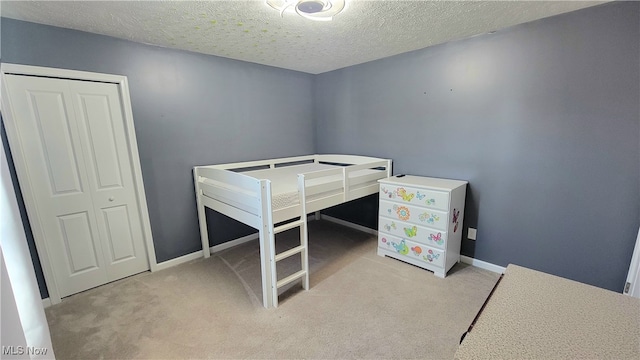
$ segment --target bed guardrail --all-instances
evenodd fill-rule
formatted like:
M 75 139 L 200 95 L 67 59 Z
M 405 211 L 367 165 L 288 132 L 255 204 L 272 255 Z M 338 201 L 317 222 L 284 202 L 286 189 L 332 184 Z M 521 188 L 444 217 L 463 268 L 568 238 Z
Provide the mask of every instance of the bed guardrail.
M 283 165 L 298 163 L 310 161 L 316 161 L 316 155 L 308 155 L 306 156 L 301 156 L 284 158 L 261 160 L 243 162 L 226 164 L 215 165 L 207 166 L 211 168 L 229 170 L 244 169 L 264 167 L 274 168 L 278 166 L 285 166 Z
M 378 161 L 381 159 L 379 158 L 370 157 L 355 155 L 350 155 L 328 154 L 316 154 L 315 158 L 318 162 L 322 162 L 344 164 L 350 164 L 354 165 L 365 164 Z
M 290 282 L 302 278 L 304 288 L 308 289 L 307 230 L 307 214 L 377 192 L 379 188 L 378 180 L 391 175 L 391 160 L 353 155 L 338 155 L 327 154 L 294 157 L 195 167 L 194 174 L 201 238 L 205 258 L 210 256 L 208 232 L 205 209 L 207 207 L 242 222 L 259 230 L 263 302 L 264 307 L 278 306 L 278 289 Z M 274 210 L 272 206 L 271 180 L 244 175 L 242 171 L 297 165 L 310 162 L 338 166 L 328 169 L 297 174 L 299 203 Z M 275 234 L 294 227 L 300 227 L 301 244 L 297 247 L 279 254 L 275 254 Z M 300 253 L 302 257 L 302 270 L 284 279 L 278 280 L 274 263 L 296 253 Z M 287 224 L 275 227 L 278 222 L 293 220 Z
M 260 181 L 250 177 L 241 174 L 224 171 L 203 168 L 197 170 L 199 187 L 202 193 L 208 197 L 233 206 L 256 215 L 260 215 Z
M 305 207 L 305 213 L 315 212 L 333 204 L 344 202 L 345 194 L 345 181 L 346 167 L 328 170 L 322 170 L 298 174 L 298 190 L 300 194 L 303 194 L 302 198 L 305 204 L 301 204 Z M 325 178 L 327 177 L 334 177 L 338 179 L 331 181 L 321 181 L 317 184 L 311 184 L 310 182 L 317 179 Z
M 388 177 L 391 173 L 390 162 L 386 160 L 381 161 L 376 161 L 358 165 L 352 165 L 345 168 L 345 201 L 349 201 L 358 198 L 376 191 L 379 187 L 378 180 Z M 349 175 L 360 170 L 375 169 L 379 169 L 380 168 L 386 169 L 367 174 L 353 177 Z
M 268 180 L 260 180 L 238 173 L 210 167 L 194 167 L 194 178 L 201 237 L 203 247 L 204 257 L 210 257 L 209 249 L 208 230 L 206 224 L 206 217 L 205 206 L 255 228 L 260 228 L 262 223 L 261 219 L 263 210 L 262 197 L 263 193 L 262 186 L 268 186 Z

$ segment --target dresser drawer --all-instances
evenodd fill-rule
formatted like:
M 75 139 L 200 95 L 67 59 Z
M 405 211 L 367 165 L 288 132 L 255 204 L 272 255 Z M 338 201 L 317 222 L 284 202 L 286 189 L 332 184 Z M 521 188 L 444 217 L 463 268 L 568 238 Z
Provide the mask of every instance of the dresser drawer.
M 378 246 L 389 251 L 394 251 L 398 253 L 397 259 L 401 259 L 404 257 L 414 259 L 440 267 L 443 267 L 445 263 L 445 258 L 444 251 L 421 244 L 382 233 L 379 233 L 378 238 Z
M 382 216 L 419 225 L 431 227 L 443 230 L 448 230 L 448 213 L 407 204 L 403 204 L 384 200 L 380 200 L 379 209 L 379 215 Z
M 447 240 L 447 234 L 446 232 L 424 227 L 401 221 L 391 219 L 381 216 L 379 219 L 379 231 L 395 236 L 403 238 L 420 243 L 440 248 L 444 248 Z
M 418 207 L 407 204 L 403 204 L 382 200 L 380 200 L 379 214 L 382 216 L 397 220 L 408 222 L 418 225 L 426 226 L 442 230 L 447 230 L 449 216 L 446 212 Z
M 419 206 L 423 206 L 439 210 L 448 210 L 449 206 L 449 192 L 422 189 L 406 186 L 391 185 L 382 183 L 380 186 L 380 198 L 393 200 L 401 203 L 405 203 Z

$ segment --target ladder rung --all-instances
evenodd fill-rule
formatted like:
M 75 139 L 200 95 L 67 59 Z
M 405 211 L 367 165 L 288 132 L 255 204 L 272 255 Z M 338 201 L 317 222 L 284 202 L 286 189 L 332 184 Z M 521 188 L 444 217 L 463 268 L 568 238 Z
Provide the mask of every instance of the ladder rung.
M 288 284 L 296 280 L 301 278 L 306 274 L 306 270 L 301 270 L 277 282 L 277 288 L 279 288 Z
M 301 245 L 276 255 L 275 257 L 275 261 L 279 261 L 283 259 L 298 253 L 300 253 L 306 248 L 302 245 Z
M 274 234 L 276 234 L 293 228 L 302 225 L 304 221 L 302 220 L 297 220 L 280 226 L 275 228 L 274 229 Z

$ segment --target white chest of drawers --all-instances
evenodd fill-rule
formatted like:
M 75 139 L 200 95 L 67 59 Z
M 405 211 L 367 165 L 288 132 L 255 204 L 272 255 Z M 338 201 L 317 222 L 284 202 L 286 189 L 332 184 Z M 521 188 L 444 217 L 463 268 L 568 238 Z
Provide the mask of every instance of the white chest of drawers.
M 401 177 L 396 176 L 380 180 L 380 194 L 378 240 L 377 254 L 381 256 L 389 256 L 434 272 L 436 276 L 444 278 L 451 267 L 460 260 L 460 252 L 467 181 L 463 181 L 405 175 Z

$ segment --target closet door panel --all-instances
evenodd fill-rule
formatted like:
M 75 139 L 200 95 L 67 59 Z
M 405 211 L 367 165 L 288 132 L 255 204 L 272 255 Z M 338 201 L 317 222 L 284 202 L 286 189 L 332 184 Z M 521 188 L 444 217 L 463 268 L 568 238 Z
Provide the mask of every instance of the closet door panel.
M 102 246 L 95 214 L 85 159 L 73 103 L 74 97 L 68 85 L 68 80 L 11 75 L 7 75 L 8 94 L 19 135 L 21 148 L 27 160 L 26 170 L 28 177 L 26 184 L 21 178 L 21 187 L 29 186 L 36 201 L 37 219 L 29 219 L 39 221 L 43 234 L 33 234 L 42 237 L 51 261 L 56 282 L 62 297 L 106 283 L 107 279 Z
M 130 158 L 118 88 L 116 84 L 86 82 L 72 82 L 71 88 L 75 96 L 74 100 L 78 121 L 81 142 L 85 152 L 88 171 L 89 183 L 92 189 L 94 206 L 97 217 L 98 228 L 101 236 L 108 280 L 114 280 L 149 269 L 143 237 L 139 206 L 137 201 Z

